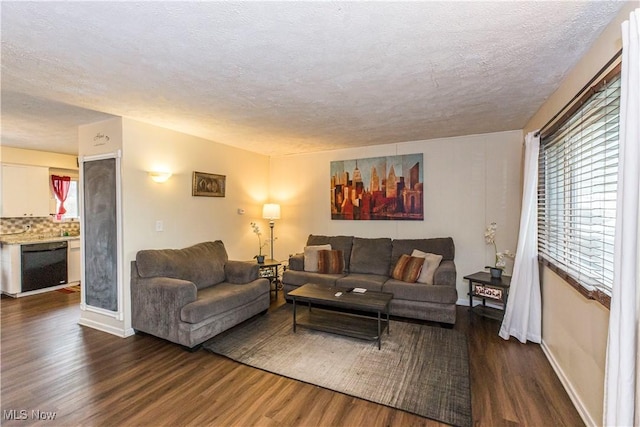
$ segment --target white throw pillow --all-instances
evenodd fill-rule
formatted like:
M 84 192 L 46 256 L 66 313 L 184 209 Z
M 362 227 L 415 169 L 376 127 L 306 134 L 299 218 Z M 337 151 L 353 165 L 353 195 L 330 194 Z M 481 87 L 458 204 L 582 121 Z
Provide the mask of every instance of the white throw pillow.
M 332 248 L 330 244 L 324 244 L 326 245 L 308 246 L 304 247 L 304 271 L 311 272 L 318 272 L 318 262 L 319 258 L 318 253 L 321 250 L 331 250 Z
M 417 280 L 420 283 L 424 283 L 429 285 L 433 285 L 434 281 L 434 275 L 436 270 L 440 264 L 442 260 L 443 256 L 431 253 L 427 253 L 414 249 L 411 256 L 416 257 L 424 258 L 425 260 L 420 274 Z

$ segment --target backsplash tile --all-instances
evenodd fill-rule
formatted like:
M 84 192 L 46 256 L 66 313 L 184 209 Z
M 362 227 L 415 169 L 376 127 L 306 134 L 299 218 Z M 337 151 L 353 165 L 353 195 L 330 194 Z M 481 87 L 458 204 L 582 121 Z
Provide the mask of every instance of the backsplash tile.
M 20 233 L 24 231 L 27 225 L 32 225 L 29 233 L 33 233 L 56 236 L 60 235 L 60 230 L 66 232 L 70 235 L 76 235 L 80 233 L 80 224 L 78 220 L 59 222 L 54 222 L 51 217 L 38 217 L 34 218 L 0 218 L 0 234 L 9 234 Z

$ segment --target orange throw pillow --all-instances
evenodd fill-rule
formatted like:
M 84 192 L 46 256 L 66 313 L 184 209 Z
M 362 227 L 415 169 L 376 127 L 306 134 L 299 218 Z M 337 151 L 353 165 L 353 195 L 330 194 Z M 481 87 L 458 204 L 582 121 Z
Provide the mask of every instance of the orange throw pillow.
M 343 251 L 341 250 L 319 250 L 318 253 L 318 272 L 325 274 L 340 274 L 344 272 L 345 265 Z
M 414 257 L 404 254 L 398 259 L 391 276 L 395 279 L 410 283 L 415 283 L 421 272 L 424 262 L 424 258 Z

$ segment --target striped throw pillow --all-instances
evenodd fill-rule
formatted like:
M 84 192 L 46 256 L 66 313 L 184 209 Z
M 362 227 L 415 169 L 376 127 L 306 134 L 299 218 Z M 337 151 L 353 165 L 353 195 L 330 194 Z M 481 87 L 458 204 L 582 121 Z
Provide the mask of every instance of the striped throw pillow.
M 325 274 L 340 274 L 344 272 L 345 265 L 343 251 L 341 250 L 320 250 L 318 253 L 318 272 Z
M 403 254 L 398 260 L 393 270 L 392 275 L 393 279 L 404 281 L 404 282 L 415 283 L 420 275 L 424 262 L 424 258 L 414 257 L 404 254 Z

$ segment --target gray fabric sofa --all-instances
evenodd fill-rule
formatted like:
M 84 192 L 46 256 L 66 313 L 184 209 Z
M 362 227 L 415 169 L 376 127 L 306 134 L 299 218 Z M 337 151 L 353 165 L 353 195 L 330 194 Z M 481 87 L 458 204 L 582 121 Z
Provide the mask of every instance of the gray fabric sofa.
M 284 272 L 282 280 L 285 297 L 291 291 L 307 283 L 350 288 L 358 287 L 378 291 L 393 293 L 394 296 L 390 304 L 390 315 L 438 322 L 453 325 L 456 320 L 456 304 L 458 297 L 456 286 L 455 248 L 453 238 L 405 239 L 373 238 L 362 238 L 350 236 L 333 236 L 309 235 L 305 246 L 312 246 L 330 244 L 332 249 L 342 251 L 344 255 L 344 272 L 336 274 L 326 274 L 315 272 L 304 271 L 304 254 L 300 253 L 290 257 L 288 269 Z M 422 283 L 409 283 L 394 279 L 391 274 L 396 263 L 402 254 L 410 255 L 415 248 L 423 252 L 442 255 L 442 259 L 434 274 L 432 286 Z
M 131 266 L 132 328 L 138 332 L 144 332 L 176 343 L 194 350 L 206 340 L 269 308 L 270 302 L 270 284 L 268 280 L 258 277 L 258 264 L 248 262 L 230 261 L 222 241 L 200 243 L 184 249 L 140 250 Z

